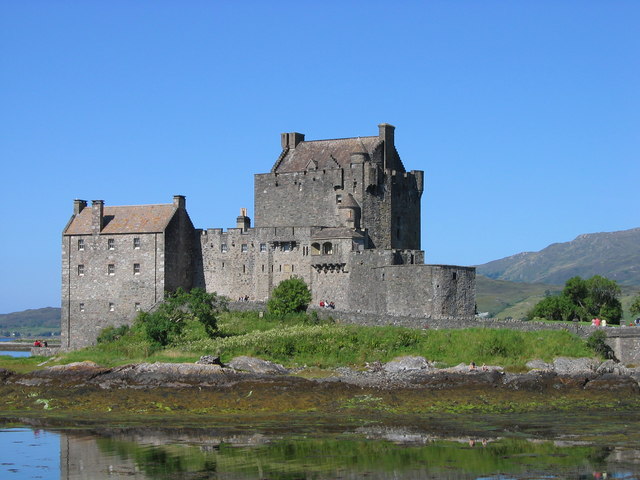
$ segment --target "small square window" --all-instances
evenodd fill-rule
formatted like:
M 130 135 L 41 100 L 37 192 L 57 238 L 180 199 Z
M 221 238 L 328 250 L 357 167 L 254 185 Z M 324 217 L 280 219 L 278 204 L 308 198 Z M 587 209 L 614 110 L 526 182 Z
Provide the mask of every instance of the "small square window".
M 248 245 L 246 244 L 242 244 L 241 247 L 241 252 L 246 253 L 248 250 Z
M 133 266 L 133 273 L 137 275 L 138 274 L 140 274 L 140 264 L 138 263 L 134 263 Z
M 138 302 L 137 301 L 134 305 L 135 311 L 139 312 L 140 310 L 141 312 L 141 304 Z
M 86 312 L 85 311 L 85 304 L 83 303 L 79 303 L 79 311 L 82 313 Z
M 111 275 L 115 275 L 115 264 L 108 264 L 108 274 Z
M 342 196 L 341 194 L 337 194 L 336 197 L 336 204 L 341 204 L 342 202 Z
M 259 251 L 263 253 L 267 251 L 267 244 L 265 243 L 260 243 L 259 249 L 260 249 Z
M 83 264 L 79 264 L 77 268 L 78 274 L 79 276 L 83 276 L 85 273 L 85 268 Z
M 78 239 L 78 249 L 79 251 L 83 251 L 85 248 L 85 243 L 84 239 Z
M 139 249 L 141 246 L 141 239 L 138 237 L 134 237 L 133 240 L 133 246 L 135 249 Z
M 115 310 L 115 303 L 111 302 L 109 304 L 109 310 L 110 312 L 114 312 Z
M 289 242 L 283 242 L 282 245 L 282 250 L 285 252 L 290 252 L 291 250 L 291 243 Z
M 222 253 L 226 253 L 227 251 L 227 244 L 223 243 L 222 245 L 221 243 L 221 251 Z
M 110 250 L 114 250 L 115 248 L 115 240 L 113 238 L 109 238 L 108 241 L 108 249 Z

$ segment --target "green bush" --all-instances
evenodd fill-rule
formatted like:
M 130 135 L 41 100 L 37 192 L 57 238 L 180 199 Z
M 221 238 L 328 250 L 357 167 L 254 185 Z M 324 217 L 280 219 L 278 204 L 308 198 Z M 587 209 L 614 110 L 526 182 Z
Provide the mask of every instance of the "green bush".
M 606 359 L 614 359 L 615 357 L 614 353 L 610 346 L 606 342 L 607 337 L 605 331 L 598 330 L 590 335 L 587 340 L 587 346 L 596 354 L 601 356 Z
M 97 338 L 97 343 L 106 343 L 113 342 L 123 337 L 129 332 L 130 328 L 128 325 L 123 325 L 119 327 L 110 326 L 101 330 L 101 331 Z
M 179 287 L 176 292 L 167 296 L 154 312 L 150 313 L 142 312 L 135 321 L 141 325 L 149 340 L 161 346 L 179 342 L 185 325 L 194 320 L 198 321 L 203 326 L 207 336 L 212 337 L 217 333 L 217 317 L 220 312 L 227 310 L 228 299 L 221 297 L 214 293 L 207 293 L 204 289 L 194 288 L 189 293 Z
M 301 278 L 296 277 L 292 277 L 283 281 L 273 290 L 270 298 L 267 304 L 267 308 L 270 314 L 278 316 L 283 316 L 289 314 L 300 312 L 304 312 L 311 301 L 311 294 L 307 285 Z

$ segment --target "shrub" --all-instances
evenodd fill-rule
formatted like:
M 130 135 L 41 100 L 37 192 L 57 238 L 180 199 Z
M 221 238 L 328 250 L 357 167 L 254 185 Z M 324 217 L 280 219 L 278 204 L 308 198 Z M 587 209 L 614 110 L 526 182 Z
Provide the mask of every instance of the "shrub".
M 110 326 L 101 330 L 101 331 L 97 338 L 97 343 L 107 343 L 115 341 L 119 339 L 128 333 L 131 328 L 127 325 L 123 325 L 119 327 Z
M 301 278 L 296 277 L 292 277 L 281 282 L 272 292 L 271 297 L 267 304 L 268 312 L 274 315 L 281 316 L 293 313 L 305 311 L 311 300 L 311 294 L 307 285 Z
M 135 321 L 142 326 L 148 339 L 157 344 L 165 346 L 178 340 L 186 324 L 193 320 L 200 322 L 204 327 L 206 334 L 212 338 L 217 332 L 217 317 L 218 313 L 227 309 L 228 299 L 219 296 L 215 293 L 207 293 L 204 289 L 194 288 L 189 293 L 180 288 L 175 293 L 169 294 L 153 313 L 141 313 Z M 191 334 L 195 331 L 192 327 Z
M 597 354 L 601 356 L 606 359 L 614 359 L 615 356 L 613 351 L 610 346 L 606 344 L 606 333 L 600 330 L 593 333 L 588 337 L 587 342 L 587 346 Z

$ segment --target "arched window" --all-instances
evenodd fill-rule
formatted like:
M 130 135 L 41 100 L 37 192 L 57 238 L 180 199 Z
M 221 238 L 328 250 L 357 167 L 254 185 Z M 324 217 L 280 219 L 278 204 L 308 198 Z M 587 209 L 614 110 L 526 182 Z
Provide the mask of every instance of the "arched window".
M 311 248 L 311 254 L 314 255 L 320 255 L 321 251 L 320 248 L 321 248 L 319 243 L 312 243 Z
M 325 242 L 323 245 L 323 254 L 328 255 L 334 254 L 333 253 L 333 247 L 331 242 Z

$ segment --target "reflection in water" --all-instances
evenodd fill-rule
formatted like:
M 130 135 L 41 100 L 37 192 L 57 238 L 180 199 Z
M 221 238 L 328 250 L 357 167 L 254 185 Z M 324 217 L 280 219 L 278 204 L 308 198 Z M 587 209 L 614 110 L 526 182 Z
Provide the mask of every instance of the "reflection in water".
M 68 432 L 61 435 L 61 479 L 106 478 L 174 479 L 179 478 L 262 479 L 399 479 L 430 478 L 447 479 L 604 478 L 635 478 L 636 464 L 640 451 L 564 442 L 543 441 L 519 438 L 438 438 L 419 432 L 366 429 L 325 437 L 308 437 L 301 435 L 279 435 L 245 434 L 227 435 L 218 431 L 190 429 L 123 429 L 88 433 Z
M 519 479 L 640 479 L 640 437 L 635 414 L 618 413 L 607 421 L 588 415 L 565 423 L 562 434 L 552 429 L 561 429 L 556 420 L 537 418 L 524 425 L 502 415 L 477 428 L 483 419 L 475 417 L 474 434 L 464 433 L 448 424 L 437 429 L 420 426 L 405 426 L 374 424 L 367 426 L 300 426 L 293 421 L 286 425 L 277 422 L 259 427 L 239 424 L 206 428 L 98 427 L 87 430 L 60 428 L 48 430 L 32 428 L 7 428 L 0 430 L 0 478 L 23 479 L 206 479 L 354 479 L 479 479 L 496 480 Z M 509 428 L 496 426 L 503 421 L 509 423 Z

